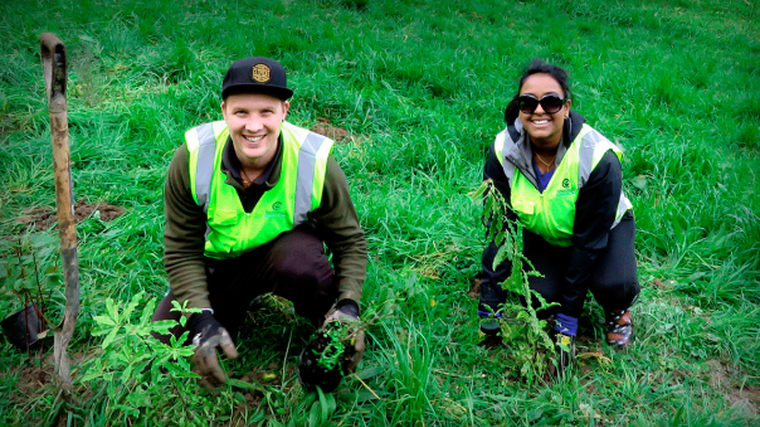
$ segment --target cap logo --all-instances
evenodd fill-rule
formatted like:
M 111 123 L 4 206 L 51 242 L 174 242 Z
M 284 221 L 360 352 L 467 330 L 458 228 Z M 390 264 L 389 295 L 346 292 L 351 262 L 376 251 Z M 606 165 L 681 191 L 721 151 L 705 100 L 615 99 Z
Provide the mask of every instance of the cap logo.
M 252 69 L 252 79 L 257 82 L 264 83 L 268 82 L 271 78 L 271 68 L 264 64 L 255 64 Z

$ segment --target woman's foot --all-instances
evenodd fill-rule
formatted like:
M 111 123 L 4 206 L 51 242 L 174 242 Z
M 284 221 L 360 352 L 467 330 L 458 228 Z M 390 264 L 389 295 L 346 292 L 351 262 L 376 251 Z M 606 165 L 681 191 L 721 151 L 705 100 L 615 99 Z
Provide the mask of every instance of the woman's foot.
M 608 344 L 615 346 L 621 349 L 625 348 L 631 341 L 633 337 L 633 325 L 630 312 L 627 310 L 614 310 L 606 314 L 606 324 L 607 328 L 606 337 Z

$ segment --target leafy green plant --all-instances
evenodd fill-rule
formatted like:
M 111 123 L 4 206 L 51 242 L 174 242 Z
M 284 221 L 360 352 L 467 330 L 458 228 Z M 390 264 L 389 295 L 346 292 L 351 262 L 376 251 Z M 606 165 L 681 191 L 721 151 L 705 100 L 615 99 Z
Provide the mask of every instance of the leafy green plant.
M 200 421 L 193 411 L 186 410 L 198 404 L 198 394 L 190 388 L 198 388 L 194 381 L 198 375 L 191 372 L 189 358 L 193 352 L 193 347 L 183 345 L 187 337 L 188 331 L 178 338 L 171 336 L 170 345 L 162 344 L 153 334 L 168 334 L 170 329 L 177 324 L 173 321 L 150 322 L 156 305 L 155 299 L 145 299 L 145 292 L 137 292 L 128 303 L 118 303 L 109 297 L 105 302 L 105 312 L 92 318 L 96 325 L 92 332 L 93 337 L 103 337 L 97 356 L 88 359 L 82 366 L 82 373 L 78 380 L 82 387 L 97 398 L 89 401 L 96 405 L 85 409 L 87 421 L 97 425 L 132 425 L 138 420 L 162 423 L 196 424 Z M 180 325 L 184 326 L 186 316 L 180 316 Z M 192 310 L 174 306 L 186 313 Z M 138 306 L 143 309 L 137 314 Z
M 522 225 L 505 217 L 508 205 L 491 181 L 487 180 L 483 182 L 475 195 L 478 199 L 484 198 L 483 219 L 488 225 L 487 239 L 493 239 L 498 248 L 493 264 L 494 268 L 507 259 L 512 263 L 511 275 L 500 285 L 509 295 L 517 298 L 507 298 L 493 315 L 499 322 L 501 339 L 507 344 L 508 351 L 517 363 L 518 376 L 531 383 L 545 377 L 550 362 L 557 364 L 553 343 L 548 333 L 548 321 L 538 317 L 537 312 L 557 305 L 557 303 L 549 303 L 537 292 L 529 287 L 529 277 L 540 275 L 521 251 Z M 483 319 L 488 322 L 494 319 Z
M 51 259 L 56 252 L 56 240 L 48 234 L 38 233 L 11 240 L 2 241 L 0 251 L 4 255 L 0 262 L 0 277 L 5 283 L 3 291 L 15 297 L 24 306 L 34 303 L 44 312 L 46 301 L 45 295 L 50 291 L 49 287 L 54 275 L 58 270 L 57 266 L 50 264 Z M 44 265 L 50 266 L 43 268 Z
M 314 335 L 320 337 L 324 342 L 324 346 L 319 349 L 312 349 L 312 351 L 317 357 L 317 365 L 326 370 L 330 371 L 341 365 L 343 359 L 347 350 L 353 347 L 351 343 L 358 330 L 361 326 L 355 325 L 345 322 L 330 322 Z
M 48 325 L 53 323 L 48 319 L 49 313 L 47 312 L 52 286 L 55 282 L 58 266 L 52 263 L 52 259 L 56 252 L 56 239 L 46 233 L 36 233 L 0 242 L 0 253 L 4 255 L 0 260 L 0 279 L 5 285 L 1 292 L 12 298 L 6 298 L 7 306 L 3 307 L 4 318 L 13 323 L 12 316 L 23 316 L 23 321 L 5 329 L 10 336 L 22 332 L 15 328 L 19 325 L 26 325 L 23 338 L 17 336 L 13 338 L 17 346 L 26 348 L 28 357 L 32 360 L 31 347 L 40 343 L 48 334 Z M 10 302 L 14 300 L 19 301 L 21 309 Z
M 348 374 L 352 362 L 356 354 L 356 347 L 357 339 L 363 339 L 364 327 L 361 321 L 350 319 L 342 319 L 328 322 L 314 333 L 302 351 L 298 363 L 298 377 L 302 384 L 309 390 L 318 389 L 322 392 L 332 392 L 340 383 L 344 375 Z
M 329 420 L 337 408 L 337 403 L 332 393 L 325 393 L 318 387 L 315 393 L 311 393 L 305 398 L 301 407 L 308 408 L 305 414 L 305 425 L 312 427 L 316 427 L 329 425 Z M 300 420 L 303 423 L 302 419 L 288 425 L 298 426 Z

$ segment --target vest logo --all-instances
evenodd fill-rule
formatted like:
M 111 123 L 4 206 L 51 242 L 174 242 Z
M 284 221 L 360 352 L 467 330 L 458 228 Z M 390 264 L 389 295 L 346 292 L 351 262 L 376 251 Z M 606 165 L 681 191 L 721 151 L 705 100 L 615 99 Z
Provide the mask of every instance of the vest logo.
M 270 209 L 265 212 L 265 218 L 274 218 L 281 219 L 287 217 L 286 212 L 283 211 L 283 203 L 279 201 L 275 201 L 270 207 Z
M 252 79 L 257 82 L 261 83 L 265 83 L 269 81 L 271 77 L 271 69 L 265 64 L 257 64 L 252 67 Z
M 570 188 L 570 180 L 567 178 L 565 178 L 562 182 L 562 187 L 566 189 Z

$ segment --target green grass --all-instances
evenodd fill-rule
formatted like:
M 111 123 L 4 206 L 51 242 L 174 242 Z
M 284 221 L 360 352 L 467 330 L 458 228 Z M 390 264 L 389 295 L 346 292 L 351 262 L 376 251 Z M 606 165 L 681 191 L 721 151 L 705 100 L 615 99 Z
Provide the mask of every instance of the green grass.
M 370 246 L 370 262 L 362 307 L 385 313 L 368 328 L 368 350 L 356 377 L 348 377 L 332 396 L 305 393 L 295 379 L 296 357 L 313 330 L 285 304 L 271 300 L 253 315 L 238 343 L 241 358 L 225 363 L 236 383 L 214 396 L 202 393 L 191 380 L 178 384 L 191 404 L 163 408 L 176 420 L 214 420 L 213 425 L 439 426 L 534 425 L 739 426 L 760 424 L 760 197 L 757 193 L 760 162 L 760 7 L 756 2 L 739 0 L 616 2 L 592 0 L 546 2 L 283 0 L 273 2 L 33 0 L 0 3 L 3 69 L 0 74 L 0 255 L 8 272 L 13 246 L 57 233 L 17 222 L 31 208 L 55 208 L 48 114 L 37 39 L 45 31 L 55 32 L 66 44 L 69 62 L 68 102 L 75 199 L 124 206 L 125 215 L 106 223 L 95 213 L 78 224 L 82 308 L 71 350 L 75 381 L 88 360 L 103 356 L 93 317 L 103 313 L 107 297 L 125 304 L 141 291 L 157 299 L 168 286 L 162 264 L 162 187 L 166 167 L 185 130 L 202 122 L 219 119 L 219 90 L 222 74 L 235 58 L 264 54 L 283 62 L 295 93 L 288 120 L 308 128 L 324 117 L 349 134 L 336 148 Z M 624 185 L 635 207 L 641 297 L 633 310 L 638 339 L 624 354 L 603 345 L 600 307 L 588 302 L 581 323 L 583 356 L 569 378 L 550 384 L 528 384 L 515 378 L 518 367 L 505 351 L 478 347 L 476 302 L 465 295 L 478 268 L 485 232 L 480 222 L 480 202 L 470 197 L 479 186 L 486 149 L 503 126 L 503 113 L 523 66 L 538 56 L 566 67 L 573 82 L 573 105 L 592 125 L 625 149 Z M 116 404 L 102 393 L 82 391 L 78 404 L 69 406 L 60 401 L 50 377 L 52 348 L 28 356 L 0 340 L 0 425 L 94 424 Z M 38 257 L 53 320 L 59 319 L 64 297 L 56 254 Z M 4 280 L 0 317 L 21 308 Z M 110 425 L 152 425 L 160 418 L 155 418 L 109 419 Z M 128 390 L 133 394 L 174 393 L 153 386 Z

